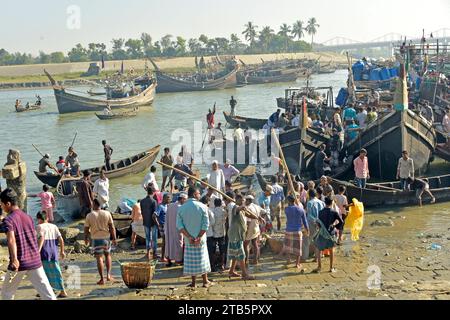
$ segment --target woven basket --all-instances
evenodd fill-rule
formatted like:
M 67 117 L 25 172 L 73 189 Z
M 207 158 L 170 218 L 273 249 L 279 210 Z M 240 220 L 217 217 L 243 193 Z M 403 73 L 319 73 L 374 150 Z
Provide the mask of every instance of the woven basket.
M 147 288 L 151 281 L 154 275 L 155 265 L 147 263 L 136 263 L 125 263 L 121 264 L 121 268 L 122 278 L 127 287 L 131 289 L 143 289 Z
M 283 242 L 284 241 L 275 239 L 269 238 L 268 237 L 266 242 L 269 246 L 271 250 L 274 254 L 280 254 L 283 248 Z

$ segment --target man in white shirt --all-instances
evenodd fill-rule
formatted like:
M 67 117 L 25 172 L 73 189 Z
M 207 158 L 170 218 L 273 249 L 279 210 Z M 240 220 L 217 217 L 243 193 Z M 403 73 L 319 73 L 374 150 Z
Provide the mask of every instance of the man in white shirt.
M 101 206 L 101 209 L 107 209 L 109 206 L 109 179 L 107 178 L 104 170 L 101 170 L 99 179 L 96 180 L 93 188 L 94 196 L 99 202 Z
M 245 140 L 244 130 L 241 128 L 239 124 L 238 123 L 238 127 L 234 130 L 233 135 L 233 139 L 238 141 L 239 142 L 244 142 Z
M 225 177 L 223 171 L 219 168 L 219 164 L 217 160 L 214 160 L 212 164 L 212 169 L 208 175 L 208 183 L 215 188 L 221 191 L 225 191 Z
M 254 197 L 250 195 L 245 197 L 245 206 L 248 211 L 254 214 L 259 218 L 258 220 L 247 218 L 247 228 L 246 239 L 244 242 L 244 248 L 246 255 L 246 264 L 248 264 L 250 250 L 249 249 L 250 244 L 252 245 L 254 254 L 254 258 L 251 264 L 257 265 L 259 261 L 260 254 L 259 241 L 260 234 L 261 234 L 259 222 L 262 220 L 261 215 L 262 208 L 254 203 Z
M 445 133 L 447 133 L 447 136 L 450 137 L 450 107 L 446 109 L 446 112 L 443 118 L 442 123 L 443 128 Z
M 414 178 L 414 166 L 413 159 L 409 158 L 408 153 L 406 150 L 402 152 L 402 157 L 399 159 L 396 178 L 399 179 L 400 177 L 400 183 L 403 191 L 404 190 L 409 190 L 408 178 Z
M 142 184 L 142 188 L 143 186 L 144 190 L 147 190 L 148 185 L 152 183 L 155 190 L 159 190 L 159 187 L 156 180 L 155 171 L 156 173 L 156 168 L 155 166 L 151 166 L 149 173 L 145 176 L 143 181 Z
M 362 105 L 361 107 L 360 105 L 359 111 L 357 115 L 357 118 L 360 128 L 364 129 L 366 126 L 367 112 Z
M 227 159 L 225 163 L 221 168 L 223 172 L 225 177 L 225 181 L 227 181 L 231 182 L 232 177 L 240 174 L 240 171 L 237 169 L 232 165 L 231 164 L 231 160 Z

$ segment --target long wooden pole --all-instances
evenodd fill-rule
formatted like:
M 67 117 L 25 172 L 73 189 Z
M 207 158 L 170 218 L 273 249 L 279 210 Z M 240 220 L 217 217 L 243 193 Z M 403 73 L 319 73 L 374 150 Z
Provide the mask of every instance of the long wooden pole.
M 223 197 L 231 202 L 235 203 L 236 201 L 232 198 L 230 197 L 220 190 L 205 182 L 198 178 L 172 166 L 161 162 L 162 161 L 157 161 L 157 164 L 172 170 L 181 174 L 189 178 L 199 182 L 205 185 L 209 188 L 217 192 L 223 196 Z M 254 215 L 254 214 L 244 209 L 245 210 L 242 210 L 248 214 Z
M 285 160 L 284 154 L 281 146 L 279 142 L 278 138 L 275 133 L 275 130 L 273 129 L 271 130 L 272 136 L 272 140 L 273 138 L 275 142 L 279 151 L 282 162 L 284 169 L 287 173 L 290 192 L 292 192 L 293 195 L 294 193 L 294 188 L 293 183 L 289 169 Z
M 73 147 L 74 144 L 78 133 L 78 131 L 76 132 L 71 145 L 70 147 Z
M 43 157 L 44 157 L 44 156 L 38 148 L 33 144 L 32 145 L 39 154 Z

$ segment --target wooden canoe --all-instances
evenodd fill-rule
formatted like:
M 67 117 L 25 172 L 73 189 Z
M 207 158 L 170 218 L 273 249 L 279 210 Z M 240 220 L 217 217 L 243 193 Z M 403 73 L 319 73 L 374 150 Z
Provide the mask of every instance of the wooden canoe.
M 258 71 L 245 71 L 238 73 L 237 78 L 237 82 L 240 84 L 252 85 L 253 84 L 277 83 L 286 82 L 295 82 L 303 73 L 305 69 L 300 68 L 300 69 L 281 70 L 277 71 L 269 70 L 267 76 L 261 75 L 257 75 Z
M 30 111 L 38 110 L 42 109 L 42 105 L 30 105 L 28 108 L 24 106 L 19 106 L 15 108 L 15 111 L 18 113 Z
M 229 70 L 225 75 L 218 74 L 212 80 L 202 81 L 196 81 L 189 79 L 181 79 L 163 72 L 162 72 L 152 60 L 150 60 L 154 66 L 158 84 L 156 91 L 158 93 L 183 92 L 196 91 L 206 91 L 233 88 L 235 87 L 237 82 L 236 77 L 237 72 L 239 68 L 236 64 L 235 69 Z
M 250 118 L 238 116 L 232 116 L 228 113 L 227 112 L 223 112 L 225 118 L 228 124 L 233 128 L 237 128 L 239 124 L 242 129 L 253 129 L 257 130 L 262 129 L 265 124 L 267 123 L 267 119 L 262 119 Z
M 368 184 L 365 189 L 362 189 L 349 182 L 342 181 L 331 179 L 331 184 L 336 191 L 340 185 L 344 185 L 347 189 L 347 196 L 350 202 L 352 198 L 355 198 L 362 202 L 365 207 L 385 206 L 394 205 L 417 205 L 418 201 L 415 190 L 407 191 L 401 191 L 400 182 L 390 182 L 375 184 Z M 430 186 L 430 190 L 437 202 L 444 202 L 450 200 L 450 175 L 442 175 L 444 176 L 429 177 L 428 182 Z M 430 199 L 429 195 L 424 193 L 423 196 L 423 203 L 427 203 Z
M 371 177 L 384 180 L 394 180 L 396 176 L 398 161 L 403 150 L 408 151 L 409 155 L 414 161 L 415 168 L 417 176 L 421 176 L 427 171 L 431 157 L 436 145 L 436 134 L 431 123 L 427 121 L 422 117 L 409 110 L 403 111 L 396 111 L 389 114 L 368 125 L 366 129 L 359 134 L 357 138 L 347 144 L 344 148 L 351 155 L 356 157 L 362 148 L 368 150 L 369 169 Z
M 111 164 L 112 170 L 106 172 L 106 176 L 110 179 L 118 178 L 126 175 L 139 173 L 149 168 L 156 158 L 160 150 L 160 145 L 141 153 L 135 155 L 128 158 L 117 161 Z M 50 186 L 56 188 L 61 178 L 60 175 L 44 173 L 40 173 L 35 171 L 35 175 L 41 182 Z M 86 169 L 92 172 L 92 176 L 91 178 L 93 182 L 98 179 L 100 171 L 103 169 L 106 169 L 105 165 L 100 165 L 102 166 Z
M 106 120 L 121 119 L 125 118 L 134 117 L 138 115 L 138 111 L 137 109 L 135 110 L 122 112 L 120 113 L 114 113 L 109 115 L 101 114 L 96 113 L 97 118 L 100 120 Z
M 66 91 L 64 87 L 58 85 L 49 73 L 45 69 L 44 71 L 52 84 L 57 104 L 58 110 L 60 114 L 90 111 L 95 111 L 99 112 L 104 110 L 108 104 L 113 109 L 123 109 L 134 108 L 140 106 L 152 105 L 154 99 L 155 91 L 157 84 L 154 79 L 146 76 L 137 78 L 134 80 L 134 84 L 143 88 L 143 91 L 134 96 L 124 98 L 112 99 L 95 99 L 73 94 Z

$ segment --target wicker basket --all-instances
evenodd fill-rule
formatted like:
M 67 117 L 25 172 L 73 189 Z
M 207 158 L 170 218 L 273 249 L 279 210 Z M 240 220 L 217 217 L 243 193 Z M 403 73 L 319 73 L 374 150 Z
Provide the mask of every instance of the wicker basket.
M 132 262 L 134 263 L 121 263 L 121 268 L 122 278 L 127 287 L 131 289 L 143 289 L 147 288 L 151 281 L 153 277 L 155 268 L 155 264 L 145 263 L 138 263 Z

